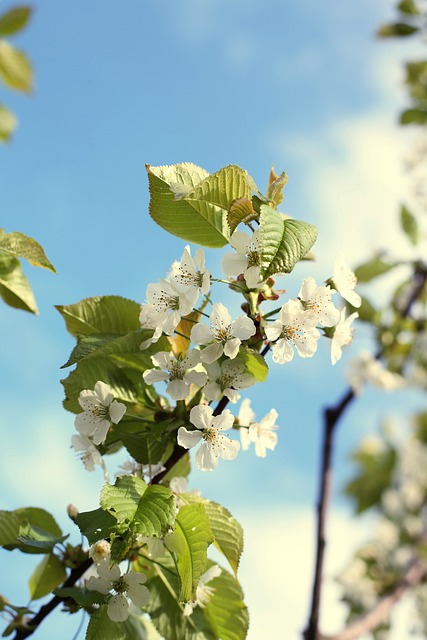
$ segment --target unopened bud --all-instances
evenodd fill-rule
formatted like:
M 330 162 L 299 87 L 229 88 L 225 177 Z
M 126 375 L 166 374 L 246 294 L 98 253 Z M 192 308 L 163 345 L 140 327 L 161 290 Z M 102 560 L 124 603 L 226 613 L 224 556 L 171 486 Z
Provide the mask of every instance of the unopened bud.
M 70 503 L 67 507 L 67 513 L 71 520 L 72 520 L 75 522 L 77 517 L 79 514 L 79 512 L 77 508 L 74 504 Z
M 96 564 L 100 563 L 103 560 L 110 557 L 111 549 L 110 543 L 106 540 L 100 540 L 89 548 L 89 556 L 94 562 Z

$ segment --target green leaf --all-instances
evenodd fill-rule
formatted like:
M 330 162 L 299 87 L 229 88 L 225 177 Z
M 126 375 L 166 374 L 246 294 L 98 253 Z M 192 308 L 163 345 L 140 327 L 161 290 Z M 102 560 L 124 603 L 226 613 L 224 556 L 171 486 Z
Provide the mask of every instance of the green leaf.
M 4 40 L 0 40 L 0 78 L 6 86 L 21 91 L 30 92 L 32 87 L 32 71 L 30 63 L 25 54 L 14 47 Z
M 53 589 L 53 594 L 61 597 L 62 598 L 71 598 L 79 605 L 83 607 L 89 607 L 95 604 L 105 604 L 106 600 L 106 596 L 97 591 L 75 587 L 66 587 L 62 588 Z
M 204 506 L 211 530 L 214 538 L 213 542 L 219 551 L 224 554 L 236 576 L 236 578 L 241 555 L 243 551 L 243 530 L 241 526 L 238 522 L 226 508 L 217 503 L 209 501 L 199 496 L 189 493 L 182 496 L 184 500 L 193 504 L 200 503 Z
M 99 610 L 92 614 L 86 633 L 86 640 L 148 640 L 147 633 L 145 627 L 144 621 L 131 615 L 128 619 L 122 622 L 114 622 L 108 616 L 107 607 L 102 605 Z
M 180 585 L 179 600 L 185 602 L 196 599 L 196 591 L 201 575 L 205 572 L 207 565 L 207 549 L 214 539 L 210 528 L 209 521 L 203 504 L 197 503 L 181 507 L 176 518 L 175 531 L 166 537 L 165 542 L 169 550 L 177 553 L 177 566 L 180 579 Z
M 123 444 L 131 456 L 139 463 L 145 465 L 151 464 L 152 465 L 159 463 L 162 459 L 170 445 L 169 439 L 162 438 L 150 430 L 144 432 L 134 433 L 126 431 L 130 423 L 125 422 L 119 428 L 115 428 L 115 433 L 121 440 Z M 141 422 L 138 427 L 141 428 Z
M 214 595 L 203 610 L 203 615 L 210 625 L 215 634 L 215 638 L 221 638 L 221 640 L 244 640 L 247 635 L 249 623 L 248 611 L 243 601 L 243 593 L 237 581 L 223 569 L 220 576 L 209 582 L 209 586 L 215 589 Z
M 63 582 L 64 582 L 67 576 L 64 566 L 57 556 L 53 555 L 46 555 L 37 566 L 30 577 L 29 582 L 29 587 L 31 599 L 35 600 L 44 596 L 51 592 L 56 587 Z
M 406 37 L 411 35 L 419 30 L 419 28 L 402 22 L 397 22 L 384 25 L 378 30 L 377 35 L 382 38 L 393 37 Z
M 130 333 L 140 328 L 139 318 L 140 306 L 137 302 L 118 296 L 99 296 L 85 299 L 77 303 L 65 306 L 59 305 L 55 306 L 65 320 L 67 329 L 73 336 L 97 334 L 118 334 L 122 335 Z
M 227 216 L 227 220 L 230 231 L 230 234 L 234 233 L 238 225 L 243 222 L 243 223 L 247 224 L 253 220 L 257 219 L 259 215 L 254 209 L 251 200 L 244 198 L 238 198 L 231 203 Z
M 147 486 L 142 479 L 130 476 L 122 476 L 117 479 L 114 486 L 106 484 L 102 490 L 100 499 L 101 507 L 116 519 L 119 528 L 124 530 L 131 529 L 134 533 L 149 536 L 162 537 L 174 524 L 176 511 L 173 494 L 165 487 L 157 485 Z
M 0 142 L 5 142 L 9 141 L 11 136 L 15 129 L 17 125 L 17 119 L 7 108 L 0 104 Z
M 390 487 L 391 482 L 397 459 L 396 451 L 389 446 L 385 445 L 383 450 L 373 453 L 364 451 L 363 449 L 357 450 L 352 456 L 359 468 L 356 476 L 352 481 L 348 483 L 345 489 L 345 493 L 352 498 L 355 504 L 357 512 L 360 513 L 376 505 L 380 502 L 383 492 Z
M 247 348 L 241 347 L 239 351 L 239 356 L 244 363 L 246 372 L 253 376 L 258 382 L 264 382 L 268 375 L 268 366 L 263 356 L 257 352 L 251 349 Z
M 401 226 L 403 230 L 412 244 L 415 245 L 418 243 L 419 234 L 418 225 L 417 221 L 414 215 L 403 205 L 401 208 Z
M 4 229 L 0 229 L 0 249 L 15 257 L 26 259 L 31 265 L 48 269 L 55 273 L 55 269 L 48 259 L 41 245 L 34 239 L 19 232 L 4 233 Z
M 415 0 L 402 0 L 398 5 L 398 10 L 402 13 L 408 14 L 411 15 L 418 15 L 421 13 L 420 12 L 417 6 L 414 1 Z
M 51 552 L 56 544 L 58 544 L 66 540 L 70 535 L 56 536 L 45 530 L 39 527 L 34 526 L 27 522 L 19 527 L 18 540 L 24 544 L 38 549 L 42 552 Z
M 361 306 L 357 308 L 358 316 L 358 320 L 363 322 L 367 322 L 371 323 L 376 322 L 380 314 L 371 303 L 367 298 L 362 297 Z M 348 303 L 347 306 L 350 313 L 353 313 L 356 309 Z
M 0 295 L 3 299 L 5 303 L 12 307 L 38 314 L 38 310 L 33 293 L 26 277 L 22 269 L 18 259 L 8 255 L 0 253 Z
M 9 550 L 17 548 L 21 551 L 27 553 L 44 553 L 45 550 L 26 544 L 19 540 L 20 531 L 21 527 L 30 525 L 41 530 L 55 538 L 61 538 L 62 532 L 51 514 L 44 510 L 39 508 L 27 507 L 29 508 L 22 508 L 12 511 L 0 511 L 0 545 Z
M 109 538 L 116 525 L 116 519 L 109 513 L 100 508 L 92 511 L 79 513 L 76 519 L 76 522 L 81 532 L 88 540 L 89 544 L 93 544 L 102 539 Z
M 286 173 L 282 172 L 269 186 L 266 194 L 266 198 L 276 207 L 283 201 L 283 190 L 288 181 L 288 177 Z
M 154 167 L 147 165 L 150 193 L 150 215 L 159 225 L 171 233 L 188 241 L 211 247 L 222 247 L 228 242 L 229 233 L 226 216 L 232 202 L 240 198 L 251 198 L 251 179 L 245 171 L 234 165 L 230 165 L 211 175 L 207 174 L 204 170 L 189 163 L 168 166 Z
M 411 124 L 415 124 L 423 126 L 427 123 L 427 110 L 415 108 L 411 108 L 406 110 L 401 113 L 400 120 L 400 124 L 404 125 Z
M 267 205 L 261 205 L 260 230 L 262 249 L 262 265 L 261 275 L 263 279 L 278 273 L 290 273 L 297 262 L 303 258 L 310 250 L 317 238 L 317 228 L 310 224 L 292 219 L 286 219 L 279 213 Z
M 400 264 L 397 262 L 389 262 L 384 260 L 380 257 L 376 257 L 358 266 L 356 270 L 355 269 L 355 274 L 359 283 L 368 282 L 375 278 L 380 276 L 388 272 Z
M 30 6 L 18 6 L 7 11 L 0 16 L 0 37 L 10 36 L 16 33 L 25 27 L 30 17 L 32 10 Z
M 102 333 L 98 334 L 82 335 L 77 338 L 77 344 L 71 354 L 69 360 L 60 368 L 66 368 L 82 360 L 93 357 L 108 356 L 119 354 L 136 354 L 141 357 L 141 365 L 145 368 L 152 367 L 152 362 L 149 354 L 141 353 L 140 346 L 141 342 L 148 338 L 148 332 L 144 332 L 139 329 L 135 331 L 124 335 Z

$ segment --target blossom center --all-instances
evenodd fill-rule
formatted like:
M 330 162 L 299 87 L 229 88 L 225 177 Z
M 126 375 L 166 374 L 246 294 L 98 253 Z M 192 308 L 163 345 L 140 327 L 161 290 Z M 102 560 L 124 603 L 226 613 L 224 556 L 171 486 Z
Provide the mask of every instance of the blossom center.
M 257 266 L 261 265 L 260 264 L 260 255 L 258 251 L 256 250 L 250 250 L 247 254 L 246 256 L 248 261 L 248 267 Z
M 169 381 L 172 381 L 176 379 L 183 379 L 184 372 L 182 363 L 180 360 L 176 360 L 171 363 L 171 365 L 169 373 Z
M 225 327 L 221 325 L 220 327 L 215 327 L 211 325 L 211 329 L 214 336 L 215 340 L 222 343 L 223 344 L 227 342 L 232 336 L 230 330 L 230 326 Z

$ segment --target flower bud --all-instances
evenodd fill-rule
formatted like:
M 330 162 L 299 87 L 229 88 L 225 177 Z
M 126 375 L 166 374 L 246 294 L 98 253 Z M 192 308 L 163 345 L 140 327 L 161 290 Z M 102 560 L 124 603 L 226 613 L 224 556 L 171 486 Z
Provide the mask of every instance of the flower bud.
M 77 508 L 74 504 L 70 503 L 67 507 L 67 513 L 71 520 L 72 520 L 75 522 L 77 517 L 79 514 L 79 512 Z
M 100 563 L 103 560 L 110 557 L 111 549 L 110 543 L 106 540 L 101 540 L 92 545 L 89 549 L 89 556 L 94 562 L 96 564 Z

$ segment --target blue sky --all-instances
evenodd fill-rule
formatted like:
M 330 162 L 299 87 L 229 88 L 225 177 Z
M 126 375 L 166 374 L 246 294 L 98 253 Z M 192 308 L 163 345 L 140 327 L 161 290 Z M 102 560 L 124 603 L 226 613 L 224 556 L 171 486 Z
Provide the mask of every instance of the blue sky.
M 61 409 L 63 372 L 58 369 L 67 360 L 73 342 L 53 304 L 69 304 L 93 295 L 118 294 L 144 302 L 146 284 L 163 276 L 171 262 L 181 255 L 184 243 L 157 227 L 148 215 L 148 189 L 144 165 L 171 164 L 189 160 L 212 172 L 231 162 L 247 169 L 262 190 L 272 164 L 289 175 L 283 211 L 319 226 L 316 265 L 302 265 L 285 281 L 291 295 L 297 295 L 301 281 L 309 273 L 322 280 L 331 275 L 335 254 L 342 249 L 352 265 L 382 246 L 409 253 L 397 225 L 398 202 L 406 188 L 400 160 L 407 139 L 398 131 L 395 121 L 403 103 L 401 61 L 409 52 L 401 43 L 379 43 L 373 36 L 378 25 L 392 15 L 393 2 L 367 0 L 319 3 L 317 0 L 127 0 L 127 2 L 36 2 L 32 24 L 14 41 L 29 54 L 36 70 L 36 87 L 30 98 L 2 91 L 1 99 L 18 114 L 20 122 L 14 141 L 1 150 L 2 225 L 7 231 L 20 230 L 40 241 L 57 270 L 57 275 L 26 267 L 40 308 L 37 318 L 1 305 L 2 358 L 0 394 L 4 434 L 0 483 L 3 488 L 1 508 L 11 509 L 32 504 L 51 509 L 63 526 L 68 528 L 64 507 L 74 501 L 82 510 L 95 508 L 102 479 L 100 473 L 86 474 L 69 449 L 74 417 Z M 269 383 L 250 390 L 253 407 L 260 418 L 274 405 L 280 414 L 280 444 L 266 462 L 249 453 L 232 463 L 223 463 L 214 474 L 194 473 L 192 485 L 201 487 L 205 495 L 226 505 L 247 527 L 247 548 L 252 551 L 259 535 L 252 515 L 263 505 L 263 521 L 280 523 L 285 535 L 295 535 L 285 546 L 283 571 L 289 576 L 300 567 L 292 547 L 302 530 L 310 545 L 311 513 L 316 497 L 321 407 L 335 401 L 346 386 L 342 379 L 346 360 L 371 339 L 362 328 L 359 342 L 332 371 L 327 345 L 322 345 L 314 359 L 272 367 Z M 349 472 L 348 449 L 363 436 L 376 430 L 386 401 L 388 411 L 401 414 L 419 398 L 385 397 L 370 390 L 352 407 L 340 428 L 336 486 L 338 511 L 335 514 L 344 547 L 353 526 L 340 515 L 349 512 L 337 493 Z M 268 638 L 280 638 L 280 593 L 252 571 L 254 555 L 245 559 L 243 585 L 252 606 L 251 640 L 266 632 L 261 593 L 270 599 Z M 25 602 L 20 575 L 11 573 L 14 557 L 2 554 L 12 584 L 0 587 L 14 601 Z M 307 598 L 297 619 L 292 606 L 289 614 L 289 638 L 303 625 Z M 211 271 L 219 273 L 221 252 L 208 252 Z M 55 637 L 55 626 L 40 633 L 45 640 Z M 307 591 L 309 575 L 301 588 L 301 599 Z M 217 288 L 218 297 L 229 293 Z

